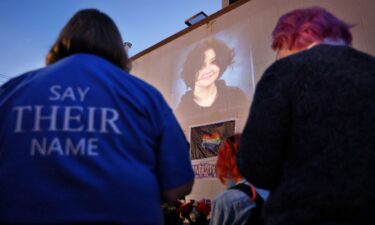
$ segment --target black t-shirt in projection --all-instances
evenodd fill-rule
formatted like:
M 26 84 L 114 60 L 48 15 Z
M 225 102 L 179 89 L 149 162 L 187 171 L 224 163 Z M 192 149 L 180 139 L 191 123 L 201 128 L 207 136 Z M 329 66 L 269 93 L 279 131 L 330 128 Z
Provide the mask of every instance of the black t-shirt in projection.
M 236 87 L 227 86 L 224 80 L 217 80 L 216 84 L 218 91 L 217 97 L 213 104 L 209 107 L 203 107 L 196 104 L 193 98 L 193 90 L 186 92 L 182 97 L 180 103 L 176 108 L 175 113 L 184 130 L 191 126 L 202 125 L 200 124 L 216 122 L 212 120 L 221 121 L 228 119 L 246 117 L 246 115 L 241 115 L 248 112 L 250 102 L 248 97 L 245 94 L 240 88 Z

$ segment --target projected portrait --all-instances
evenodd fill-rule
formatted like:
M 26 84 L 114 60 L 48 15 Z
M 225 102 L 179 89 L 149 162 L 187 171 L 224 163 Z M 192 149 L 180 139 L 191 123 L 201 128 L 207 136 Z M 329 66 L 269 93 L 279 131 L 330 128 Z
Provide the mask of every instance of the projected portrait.
M 182 72 L 182 78 L 188 90 L 182 95 L 180 102 L 175 109 L 175 113 L 181 118 L 191 118 L 199 116 L 202 116 L 216 112 L 221 112 L 225 111 L 229 108 L 245 104 L 249 101 L 245 94 L 240 88 L 232 86 L 228 86 L 225 81 L 221 77 L 226 70 L 231 67 L 234 62 L 234 50 L 230 48 L 222 41 L 213 37 L 212 39 L 205 40 L 199 43 L 188 53 L 183 65 Z

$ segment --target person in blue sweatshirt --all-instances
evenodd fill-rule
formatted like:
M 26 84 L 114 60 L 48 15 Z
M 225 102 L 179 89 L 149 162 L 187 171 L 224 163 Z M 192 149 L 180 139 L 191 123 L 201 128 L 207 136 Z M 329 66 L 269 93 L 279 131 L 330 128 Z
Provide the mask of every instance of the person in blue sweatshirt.
M 190 193 L 192 187 L 194 176 L 190 161 L 187 141 L 170 108 L 158 90 L 128 72 L 130 68 L 130 62 L 123 46 L 123 42 L 117 27 L 110 17 L 95 9 L 85 9 L 76 13 L 65 26 L 46 57 L 47 66 L 18 76 L 4 84 L 0 90 L 0 224 L 150 224 L 159 225 L 163 223 L 161 207 L 161 201 L 173 201 Z

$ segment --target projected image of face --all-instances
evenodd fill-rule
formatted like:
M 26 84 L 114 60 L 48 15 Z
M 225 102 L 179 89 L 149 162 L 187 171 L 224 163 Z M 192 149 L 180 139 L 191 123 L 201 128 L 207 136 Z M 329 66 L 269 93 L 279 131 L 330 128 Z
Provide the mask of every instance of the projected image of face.
M 235 55 L 234 54 L 234 49 L 230 48 L 225 42 L 219 39 L 213 37 L 201 41 L 194 45 L 187 55 L 184 61 L 181 76 L 186 86 L 187 90 L 182 96 L 180 101 L 175 110 L 176 116 L 190 125 L 196 123 L 193 121 L 208 117 L 209 118 L 214 115 L 223 119 L 236 117 L 236 108 L 246 105 L 249 101 L 247 97 L 239 87 L 233 86 L 228 86 L 225 80 L 221 79 L 225 71 L 228 80 L 233 75 L 232 72 Z
M 225 81 L 220 79 L 226 69 L 233 63 L 234 51 L 222 41 L 215 38 L 207 39 L 197 44 L 187 55 L 183 68 L 182 77 L 187 87 L 191 90 L 186 93 L 182 100 L 181 104 L 187 104 L 191 103 L 193 106 L 206 108 L 211 107 L 217 102 L 220 90 L 226 87 Z
M 215 85 L 215 81 L 218 79 L 220 72 L 220 67 L 217 65 L 216 60 L 216 54 L 213 48 L 210 48 L 204 52 L 204 63 L 201 69 L 197 71 L 195 82 L 195 89 L 198 88 L 209 88 Z

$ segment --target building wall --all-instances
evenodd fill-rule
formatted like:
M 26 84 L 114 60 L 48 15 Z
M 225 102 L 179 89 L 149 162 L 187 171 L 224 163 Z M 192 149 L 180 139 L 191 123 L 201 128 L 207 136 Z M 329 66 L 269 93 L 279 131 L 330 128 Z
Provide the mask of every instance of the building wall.
M 251 62 L 249 69 L 243 76 L 249 77 L 253 76 L 254 83 L 247 83 L 250 87 L 250 103 L 255 85 L 267 67 L 275 61 L 275 54 L 270 47 L 271 41 L 271 33 L 279 17 L 283 14 L 294 9 L 303 7 L 318 6 L 326 8 L 339 18 L 356 26 L 352 28 L 353 38 L 353 47 L 370 54 L 375 55 L 375 1 L 371 0 L 251 0 L 246 3 L 195 29 L 136 59 L 134 62 L 132 73 L 140 77 L 153 85 L 160 90 L 173 109 L 176 102 L 177 89 L 171 88 L 175 83 L 175 79 L 180 70 L 181 60 L 189 47 L 200 40 L 212 36 L 222 37 L 235 47 L 237 51 L 241 53 L 245 61 Z M 205 198 L 212 198 L 219 192 L 226 188 L 215 179 L 196 179 L 192 194 L 188 198 L 198 199 Z M 236 132 L 241 132 L 244 125 L 243 117 L 247 118 L 248 108 L 238 108 L 238 114 L 245 113 L 245 115 L 234 115 L 232 116 L 239 119 L 236 125 Z M 211 121 L 200 121 L 201 124 L 218 120 L 222 120 L 222 118 L 216 118 L 212 115 Z M 188 139 L 189 138 L 188 127 L 183 127 Z

